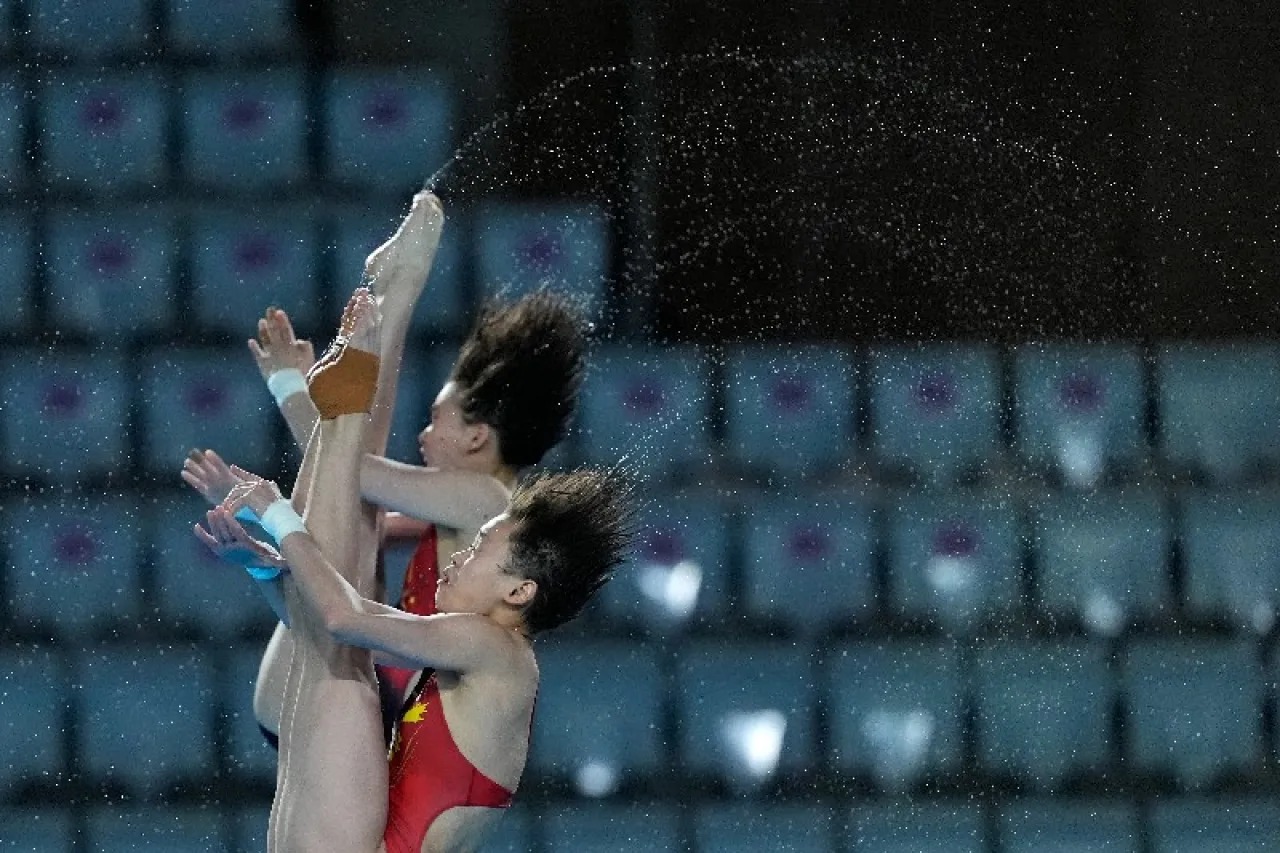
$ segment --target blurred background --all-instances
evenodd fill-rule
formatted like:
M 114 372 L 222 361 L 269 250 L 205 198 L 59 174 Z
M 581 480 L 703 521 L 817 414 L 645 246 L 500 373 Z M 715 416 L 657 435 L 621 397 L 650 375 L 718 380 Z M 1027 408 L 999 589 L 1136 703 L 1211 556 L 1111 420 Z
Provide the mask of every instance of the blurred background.
M 1148 0 L 1088 4 L 782 3 L 665 0 L 384 2 L 256 0 L 3 0 L 0 4 L 0 502 L 0 851 L 262 851 L 276 764 L 251 718 L 252 680 L 273 621 L 246 578 L 213 562 L 189 531 L 204 509 L 176 477 L 188 448 L 204 446 L 287 485 L 299 459 L 243 344 L 265 306 L 279 305 L 322 347 L 369 250 L 390 235 L 414 191 L 430 180 L 446 202 L 447 234 L 410 339 L 391 455 L 416 461 L 415 437 L 481 298 L 548 285 L 576 296 L 596 322 L 591 367 L 574 433 L 547 464 L 612 463 L 625 453 L 645 486 L 638 549 L 586 617 L 540 642 L 543 679 L 529 764 L 515 805 L 486 851 L 1109 853 L 1237 853 L 1278 850 L 1275 609 L 1280 595 L 1280 322 L 1276 276 L 1277 26 L 1265 6 Z M 393 589 L 409 550 L 392 550 Z

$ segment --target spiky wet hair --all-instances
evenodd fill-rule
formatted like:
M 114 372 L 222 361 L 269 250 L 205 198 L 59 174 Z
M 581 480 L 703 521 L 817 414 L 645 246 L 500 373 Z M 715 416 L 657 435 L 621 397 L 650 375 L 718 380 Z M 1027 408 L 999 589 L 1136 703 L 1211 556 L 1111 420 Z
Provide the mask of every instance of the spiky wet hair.
M 580 313 L 565 299 L 541 289 L 507 306 L 493 301 L 483 307 L 468 338 L 464 342 L 449 378 L 457 384 L 463 416 L 473 422 L 484 422 L 497 431 L 501 457 L 505 463 L 520 468 L 537 463 L 565 435 L 574 412 L 582 383 L 586 342 L 586 324 Z
M 576 617 L 599 589 L 612 577 L 615 568 L 622 562 L 635 530 L 633 491 L 625 477 L 617 470 L 580 469 L 569 473 L 539 473 L 522 482 L 514 491 L 507 514 L 513 524 L 509 538 L 510 561 L 505 571 L 537 582 L 537 592 L 522 614 L 531 634 L 552 629 Z

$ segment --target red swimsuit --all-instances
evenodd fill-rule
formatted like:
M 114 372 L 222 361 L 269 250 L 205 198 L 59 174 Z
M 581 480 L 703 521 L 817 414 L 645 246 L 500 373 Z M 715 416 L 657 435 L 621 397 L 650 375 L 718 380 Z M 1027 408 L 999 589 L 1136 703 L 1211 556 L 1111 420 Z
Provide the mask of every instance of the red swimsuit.
M 388 853 L 419 853 L 427 832 L 438 816 L 456 806 L 509 807 L 513 793 L 485 776 L 463 756 L 452 737 L 442 708 L 435 672 L 425 673 L 398 716 L 399 721 L 389 753 L 389 805 L 384 841 Z M 432 526 L 421 538 L 407 569 L 400 608 L 420 616 L 434 614 L 438 571 L 436 530 Z M 379 680 L 391 688 L 397 703 L 418 672 L 379 666 Z

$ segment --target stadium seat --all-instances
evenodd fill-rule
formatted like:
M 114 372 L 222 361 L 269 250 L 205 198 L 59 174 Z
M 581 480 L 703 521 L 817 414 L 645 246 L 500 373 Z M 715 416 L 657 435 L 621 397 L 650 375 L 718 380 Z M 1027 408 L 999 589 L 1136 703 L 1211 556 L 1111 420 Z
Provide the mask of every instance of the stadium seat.
M 950 493 L 942 495 L 926 491 L 901 495 L 892 500 L 888 514 L 887 546 L 889 586 L 893 608 L 902 615 L 963 632 L 979 626 L 988 616 L 1017 609 L 1021 602 L 1020 557 L 1020 531 L 1014 506 L 1003 496 L 978 493 Z
M 1143 456 L 1146 447 L 1143 432 L 1145 404 L 1141 353 L 1134 346 L 1031 345 L 1018 348 L 1014 355 L 1016 446 L 1021 455 L 1041 467 L 1052 467 L 1070 484 L 1083 488 L 1093 487 L 1109 469 L 1133 465 Z
M 847 642 L 830 649 L 824 666 L 829 693 L 826 705 L 830 761 L 835 770 L 871 777 L 885 790 L 905 790 L 924 777 L 958 769 L 962 757 L 963 683 L 957 651 L 953 645 L 894 640 L 887 643 Z
M 0 120 L 0 186 L 11 187 L 21 184 L 25 180 L 27 165 L 26 124 L 26 92 L 18 75 L 11 72 L 0 74 Z M 0 26 L 0 52 L 5 52 L 8 33 L 8 26 Z M 0 2 L 0 15 L 8 14 L 9 3 Z
M 311 214 L 306 208 L 292 207 L 269 210 L 206 209 L 195 214 L 191 221 L 193 306 L 197 323 L 209 330 L 230 333 L 238 343 L 255 334 L 257 321 L 270 304 L 287 310 L 299 335 L 316 328 L 320 319 L 317 268 L 318 243 Z M 324 328 L 325 339 L 314 341 L 319 349 L 333 332 Z
M 708 370 L 702 355 L 693 347 L 632 347 L 620 345 L 604 345 L 590 355 L 582 395 L 580 420 L 583 454 L 590 463 L 610 465 L 625 457 L 627 468 L 657 476 L 673 467 L 706 462 L 710 454 Z
M 1252 641 L 1199 641 L 1168 639 L 1137 640 L 1130 645 L 1124 663 L 1124 688 L 1127 698 L 1128 754 L 1140 770 L 1172 772 L 1180 784 L 1188 788 L 1204 788 L 1226 770 L 1251 769 L 1259 764 L 1263 753 L 1261 724 L 1264 693 L 1263 676 Z
M 80 73 L 67 71 L 51 76 L 38 91 L 44 178 L 60 185 L 88 191 L 104 191 L 155 186 L 168 180 L 169 166 L 165 151 L 168 115 L 165 89 L 159 79 L 146 72 Z M 98 17 L 80 14 L 70 16 L 70 20 L 89 21 Z
M 833 814 L 825 807 L 814 805 L 785 804 L 735 804 L 719 806 L 699 806 L 694 815 L 695 848 L 700 853 L 760 853 L 764 851 L 785 851 L 789 853 L 835 853 L 836 849 L 832 835 Z
M 987 853 L 985 822 L 981 806 L 971 802 L 941 801 L 891 801 L 884 804 L 853 806 L 849 817 L 846 849 L 851 853 Z
M 1189 495 L 1183 503 L 1182 536 L 1186 572 L 1184 589 L 1191 612 L 1203 617 L 1225 617 L 1234 625 L 1265 633 L 1275 624 L 1280 597 L 1280 494 L 1273 492 L 1206 491 Z
M 479 853 L 528 853 L 536 848 L 533 843 L 534 832 L 532 828 L 535 822 L 532 810 L 516 805 L 507 810 L 487 837 L 480 842 Z
M 1047 499 L 1038 508 L 1034 521 L 1040 603 L 1051 612 L 1077 615 L 1087 627 L 1104 634 L 1114 634 L 1135 620 L 1169 614 L 1171 598 L 1167 565 L 1172 537 L 1168 509 L 1162 497 L 1146 491 L 1127 494 L 1096 493 Z
M 1172 463 L 1201 470 L 1217 480 L 1241 478 L 1257 462 L 1280 463 L 1280 449 L 1274 440 L 1276 423 L 1280 422 L 1280 351 L 1275 344 L 1255 344 L 1217 347 L 1197 344 L 1184 344 L 1161 347 L 1157 367 L 1161 451 Z
M 1056 853 L 1139 853 L 1142 849 L 1139 816 L 1136 806 L 1117 802 L 1081 802 L 1041 799 L 1026 799 L 1007 802 L 1000 810 L 999 825 L 1003 853 L 1042 853 L 1047 850 Z
M 598 796 L 612 792 L 628 774 L 653 774 L 665 768 L 665 738 L 662 723 L 663 679 L 653 647 L 625 642 L 576 640 L 549 645 L 539 650 L 540 690 L 531 746 L 530 767 L 542 773 L 551 773 L 572 779 L 581 793 Z
M 165 0 L 168 44 L 180 54 L 195 55 L 211 55 L 221 58 L 233 59 L 247 56 L 284 52 L 295 46 L 294 4 L 287 0 L 222 0 L 216 6 L 199 0 Z
M 114 209 L 96 207 L 55 212 L 50 218 L 44 251 L 50 319 L 60 329 L 79 332 L 98 338 L 117 339 L 135 334 L 174 329 L 178 247 L 172 217 L 161 207 Z
M 12 350 L 0 362 L 0 382 L 7 405 L 0 409 L 4 470 L 11 475 L 29 475 L 46 478 L 67 485 L 96 476 L 125 473 L 129 457 L 127 435 L 130 383 L 123 356 L 111 351 L 100 350 L 92 352 Z
M 594 804 L 582 804 L 559 808 L 545 814 L 546 853 L 613 853 L 624 850 L 630 853 L 681 853 L 677 810 L 669 806 Z
M 76 668 L 80 721 L 75 735 L 83 772 L 92 780 L 110 780 L 124 785 L 133 793 L 150 798 L 176 783 L 205 782 L 215 762 L 213 726 L 215 718 L 214 672 L 207 654 L 194 647 L 155 645 L 91 647 L 81 651 Z
M 744 570 L 743 597 L 748 611 L 763 617 L 782 620 L 793 630 L 810 638 L 839 621 L 869 617 L 875 608 L 875 535 L 871 507 L 839 495 L 769 496 L 749 503 L 743 522 Z
M 10 645 L 0 651 L 0 791 L 16 792 L 23 781 L 53 781 L 66 771 L 65 729 L 69 702 L 74 688 L 68 679 L 62 655 L 50 647 Z M 4 842 L 0 839 L 0 850 L 5 850 Z M 8 797 L 0 794 L 0 803 Z M 1 817 L 0 826 L 7 826 Z
M 604 307 L 609 269 L 610 248 L 609 225 L 602 210 L 590 206 L 562 204 L 509 203 L 488 205 L 480 210 L 476 220 L 475 242 L 478 280 L 483 294 L 515 299 L 543 285 L 575 298 L 588 318 L 598 319 Z
M 420 69 L 407 71 L 342 68 L 331 73 L 324 82 L 324 129 L 326 174 L 330 179 L 374 191 L 397 193 L 415 190 L 449 162 L 454 146 L 455 96 L 444 76 Z
M 890 464 L 905 465 L 928 479 L 949 480 L 996 455 L 999 445 L 999 367 L 996 353 L 991 348 L 935 345 L 882 347 L 870 352 L 870 393 L 872 449 Z
M 737 787 L 749 788 L 768 779 L 776 772 L 793 773 L 816 765 L 814 717 L 817 698 L 814 670 L 807 647 L 781 642 L 700 640 L 684 645 L 677 661 L 676 690 L 680 753 L 684 768 L 695 774 L 722 778 Z
M 29 853 L 34 850 L 43 853 L 74 853 L 76 846 L 75 817 L 71 809 L 42 806 L 20 806 L 6 807 L 0 806 L 0 827 L 4 828 L 0 836 L 0 853 Z
M 220 349 L 197 349 L 165 347 L 151 350 L 143 357 L 140 374 L 140 394 L 142 402 L 143 456 L 147 471 L 165 478 L 176 478 L 191 448 L 212 448 L 227 460 L 256 473 L 266 473 L 276 462 L 271 431 L 272 420 L 277 417 L 267 388 L 242 341 Z
M 427 349 L 407 347 L 402 362 L 388 447 L 388 456 L 396 460 L 417 465 L 423 464 L 417 437 L 431 420 L 431 408 L 436 397 L 448 379 L 458 352 L 457 346 L 441 345 Z
M 428 282 L 413 316 L 410 332 L 420 334 L 459 336 L 466 331 L 472 315 L 465 277 L 465 247 L 469 235 L 465 221 L 449 210 L 440 244 L 429 274 Z M 403 211 L 402 207 L 390 207 L 375 212 L 364 206 L 357 208 L 342 208 L 334 212 L 329 219 L 329 247 L 332 252 L 332 268 L 337 296 L 345 297 L 361 280 L 365 262 L 369 254 L 393 235 L 398 227 Z M 341 309 L 343 300 L 335 299 L 333 308 L 337 311 Z M 337 314 L 330 319 L 336 322 Z
M 155 47 L 156 30 L 151 3 L 146 0 L 98 0 L 89 13 L 78 0 L 26 0 L 29 44 L 37 50 L 58 58 L 71 56 L 77 59 L 100 60 L 139 56 L 148 49 Z
M 690 618 L 718 622 L 729 612 L 727 575 L 730 541 L 729 511 L 723 500 L 711 495 L 670 494 L 656 496 L 642 506 L 632 553 L 613 579 L 601 592 L 598 609 L 610 620 L 659 629 L 679 627 Z
M 86 831 L 89 841 L 88 848 L 97 853 L 222 853 L 231 853 L 218 809 L 214 807 L 178 807 L 150 805 L 146 807 L 96 807 L 89 810 L 86 817 Z
M 0 216 L 0 298 L 7 307 L 5 311 L 0 313 L 0 332 L 20 332 L 28 328 L 32 321 L 34 312 L 32 278 L 37 256 L 32 220 L 20 214 L 9 213 Z
M 730 457 L 745 465 L 785 475 L 799 475 L 829 472 L 847 459 L 853 449 L 856 406 L 854 374 L 849 352 L 834 347 L 795 346 L 784 349 L 738 348 L 729 352 L 726 370 L 726 447 Z
M 1107 666 L 1108 651 L 1100 644 L 1081 642 L 1004 642 L 979 647 L 974 668 L 978 754 L 981 764 L 993 774 L 1029 781 L 1041 789 L 1056 787 L 1072 772 L 1101 770 L 1109 761 L 1111 717 L 1117 692 Z
M 153 565 L 152 601 L 158 606 L 160 619 L 166 626 L 192 628 L 202 637 L 220 641 L 232 639 L 249 626 L 265 627 L 274 622 L 274 616 L 246 573 L 216 557 L 194 534 L 192 529 L 195 524 L 205 525 L 209 504 L 192 492 L 149 505 L 146 515 L 148 536 L 152 545 Z M 262 536 L 254 527 L 250 532 Z
M 185 78 L 181 104 L 186 179 L 196 184 L 228 190 L 260 189 L 298 183 L 308 176 L 306 136 L 307 114 L 305 81 L 301 71 L 274 70 L 269 72 L 192 72 Z
M 126 497 L 10 500 L 4 512 L 10 556 L 5 577 L 11 615 L 18 625 L 37 625 L 64 640 L 88 640 L 94 633 L 110 627 L 125 626 L 140 614 L 141 520 L 136 501 Z
M 1268 853 L 1275 850 L 1280 833 L 1280 809 L 1273 800 L 1254 797 L 1182 797 L 1157 799 L 1152 803 L 1150 815 L 1150 850 L 1154 853 Z
M 223 667 L 219 670 L 217 684 L 218 703 L 222 710 L 225 735 L 224 753 L 229 770 L 234 777 L 272 784 L 276 778 L 277 752 L 267 744 L 260 730 L 253 712 L 253 699 L 260 663 L 266 648 L 265 642 L 231 646 Z

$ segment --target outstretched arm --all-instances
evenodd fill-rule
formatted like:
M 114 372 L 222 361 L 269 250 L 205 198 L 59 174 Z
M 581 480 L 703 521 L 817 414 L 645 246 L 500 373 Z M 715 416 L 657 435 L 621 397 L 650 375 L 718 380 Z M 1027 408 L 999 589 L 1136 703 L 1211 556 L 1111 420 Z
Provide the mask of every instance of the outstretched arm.
M 254 578 L 256 587 L 267 601 L 279 620 L 289 627 L 289 622 L 283 587 L 283 573 L 288 568 L 283 558 L 275 549 L 251 537 L 234 518 L 230 519 L 230 524 L 226 523 L 225 514 L 217 515 L 216 510 L 208 513 L 209 532 L 197 525 L 193 528 L 196 535 L 216 556 L 229 563 L 244 569 Z

